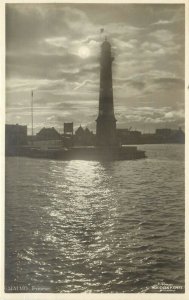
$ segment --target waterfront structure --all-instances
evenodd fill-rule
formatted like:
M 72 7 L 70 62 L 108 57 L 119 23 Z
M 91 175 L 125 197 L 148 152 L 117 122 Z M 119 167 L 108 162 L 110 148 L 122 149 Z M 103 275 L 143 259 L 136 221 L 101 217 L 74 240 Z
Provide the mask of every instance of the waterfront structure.
M 162 143 L 184 143 L 185 141 L 185 136 L 184 132 L 180 126 L 178 129 L 174 129 L 164 128 L 156 129 L 156 130 L 155 134 L 158 139 L 161 140 Z
M 6 124 L 5 127 L 5 151 L 7 155 L 10 154 L 10 155 L 14 154 L 15 150 L 15 146 L 16 147 L 28 144 L 27 143 L 27 126 L 20 125 L 18 124 L 14 125 L 10 124 Z
M 67 141 L 67 133 L 64 129 L 64 134 L 59 136 L 59 135 L 54 128 L 48 129 L 43 128 L 36 136 L 36 142 L 35 146 L 32 138 L 32 144 L 28 147 L 20 147 L 17 152 L 17 155 L 23 156 L 67 160 L 79 159 L 84 160 L 128 160 L 145 158 L 145 151 L 141 150 L 138 150 L 136 146 L 128 147 L 121 146 L 117 138 L 116 129 L 116 119 L 114 113 L 112 77 L 112 66 L 113 58 L 111 52 L 111 44 L 105 39 L 101 46 L 100 69 L 100 82 L 99 105 L 98 117 L 96 121 L 96 144 L 94 147 L 94 135 L 90 132 L 88 128 L 84 130 L 82 127 L 78 129 L 74 138 L 78 136 L 80 139 L 84 137 L 82 144 L 75 145 L 71 143 L 70 138 Z M 73 127 L 73 123 L 68 123 L 67 127 Z M 59 147 L 53 143 L 54 141 L 58 141 Z M 36 147 L 40 142 L 41 146 L 40 147 Z M 53 139 L 49 138 L 52 134 Z M 89 135 L 90 137 L 90 143 L 89 140 Z
M 117 129 L 117 135 L 119 140 L 122 145 L 127 145 L 148 144 L 159 144 L 178 143 L 182 144 L 185 143 L 185 135 L 184 131 L 180 128 L 179 129 L 163 128 L 159 128 L 161 129 L 156 129 L 155 133 L 143 133 L 139 131 L 135 130 L 125 129 Z
M 74 141 L 74 145 L 87 146 L 93 146 L 94 144 L 95 137 L 92 131 L 91 131 L 86 127 L 85 129 L 80 125 L 76 131 L 75 130 Z
M 100 69 L 100 83 L 99 104 L 99 108 L 98 117 L 96 121 L 96 138 L 97 146 L 116 146 L 117 142 L 116 135 L 116 119 L 114 113 L 113 95 L 112 78 L 112 63 L 114 59 L 111 53 L 111 46 L 109 42 L 105 39 L 101 46 Z
M 64 136 L 73 136 L 73 122 L 69 123 L 64 123 Z
M 14 125 L 10 124 L 6 124 L 5 126 L 6 144 L 9 145 L 22 145 L 27 144 L 27 126 L 25 125 L 20 125 L 18 124 Z
M 120 144 L 124 145 L 135 144 L 140 144 L 141 142 L 142 133 L 140 131 L 127 129 L 116 129 L 118 139 L 119 139 Z
M 54 127 L 49 128 L 45 128 L 45 127 L 41 129 L 36 135 L 36 140 L 56 140 L 61 139 L 61 136 Z
M 63 142 L 62 137 L 54 127 L 50 127 L 52 128 L 42 128 L 33 138 L 31 142 L 31 146 L 34 148 L 37 148 L 45 150 L 52 149 L 62 148 L 63 144 Z M 30 142 L 29 143 L 30 145 Z

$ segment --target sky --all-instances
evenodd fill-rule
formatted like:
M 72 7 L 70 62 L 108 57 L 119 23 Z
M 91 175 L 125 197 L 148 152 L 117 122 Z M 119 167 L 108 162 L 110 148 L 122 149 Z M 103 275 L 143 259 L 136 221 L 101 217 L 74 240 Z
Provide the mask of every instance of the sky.
M 112 46 L 112 52 L 115 59 L 112 66 L 113 71 L 114 110 L 117 121 L 117 128 L 130 128 L 147 133 L 154 132 L 156 128 L 170 128 L 177 129 L 180 125 L 184 130 L 184 55 L 185 42 L 184 21 L 184 4 L 62 4 L 6 4 L 6 123 L 27 125 L 29 135 L 31 131 L 31 90 L 33 90 L 34 98 L 34 134 L 44 127 L 55 127 L 59 132 L 63 131 L 63 122 L 74 122 L 74 129 L 81 125 L 95 131 L 98 112 L 99 88 L 99 71 L 100 46 L 106 35 Z M 104 32 L 100 33 L 103 27 Z

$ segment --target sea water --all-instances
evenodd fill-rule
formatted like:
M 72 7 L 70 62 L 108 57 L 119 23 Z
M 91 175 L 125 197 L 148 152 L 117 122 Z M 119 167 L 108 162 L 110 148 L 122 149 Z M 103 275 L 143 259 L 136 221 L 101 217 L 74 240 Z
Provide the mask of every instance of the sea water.
M 140 149 L 146 150 L 147 159 L 128 161 L 103 162 L 91 161 L 62 161 L 16 157 L 6 157 L 6 191 L 5 214 L 6 219 L 5 236 L 5 292 L 25 292 L 68 293 L 77 292 L 106 293 L 171 292 L 184 292 L 184 145 L 140 145 Z

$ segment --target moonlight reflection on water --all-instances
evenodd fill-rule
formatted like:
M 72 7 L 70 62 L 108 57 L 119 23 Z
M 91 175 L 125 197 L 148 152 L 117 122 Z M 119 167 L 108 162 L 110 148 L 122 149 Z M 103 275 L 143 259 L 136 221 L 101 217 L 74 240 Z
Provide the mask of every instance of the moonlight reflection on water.
M 145 145 L 141 146 L 147 151 L 147 159 L 136 161 L 108 162 L 104 163 L 88 161 L 57 161 L 10 157 L 6 160 L 6 291 L 13 284 L 18 286 L 25 285 L 29 293 L 34 288 L 48 292 L 159 292 L 159 290 L 154 290 L 152 286 L 162 283 L 178 285 L 183 287 L 180 292 L 184 292 L 184 145 Z

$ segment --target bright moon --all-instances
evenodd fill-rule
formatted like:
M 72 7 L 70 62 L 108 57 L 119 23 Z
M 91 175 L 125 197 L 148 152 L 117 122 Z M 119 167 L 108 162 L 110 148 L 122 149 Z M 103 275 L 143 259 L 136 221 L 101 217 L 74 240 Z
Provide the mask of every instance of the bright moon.
M 86 58 L 90 55 L 90 51 L 88 47 L 84 46 L 83 46 L 79 48 L 78 53 L 81 58 Z

